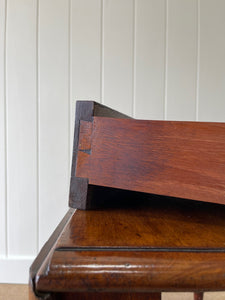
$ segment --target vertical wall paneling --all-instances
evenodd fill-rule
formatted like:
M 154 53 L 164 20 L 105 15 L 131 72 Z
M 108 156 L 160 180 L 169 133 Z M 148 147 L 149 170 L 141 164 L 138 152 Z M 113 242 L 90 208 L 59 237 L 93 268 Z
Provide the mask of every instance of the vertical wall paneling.
M 142 0 L 136 2 L 136 54 L 136 63 L 135 102 L 135 117 L 145 119 L 163 119 L 164 107 L 164 95 L 165 49 L 165 0 Z
M 0 283 L 2 283 L 27 284 L 28 282 L 29 266 L 30 267 L 32 263 L 34 258 L 30 257 L 17 257 L 15 258 L 0 259 Z M 5 295 L 2 288 L 1 287 L 0 298 L 6 300 L 12 298 L 9 296 Z M 28 293 L 25 297 L 26 300 L 28 295 Z M 10 294 L 12 293 L 10 290 Z M 10 287 L 7 288 L 11 289 Z M 16 298 L 18 298 L 17 295 Z
M 209 0 L 200 1 L 200 49 L 199 54 L 200 54 L 199 77 L 199 105 L 198 109 L 199 113 L 199 120 L 206 121 L 225 121 L 225 99 L 224 101 L 225 93 L 225 1 L 221 0 L 217 0 L 213 1 Z
M 104 28 L 103 41 L 103 79 L 104 83 L 103 94 L 103 100 L 105 104 L 130 115 L 132 114 L 133 108 L 132 100 L 133 102 L 133 40 L 134 34 L 133 30 L 134 8 L 134 1 L 126 0 L 121 1 L 119 0 L 104 0 L 103 4 L 103 24 Z
M 94 100 L 100 103 L 101 99 L 101 0 L 72 0 L 71 5 L 71 77 L 71 99 L 72 103 L 71 110 L 71 138 L 72 140 L 74 126 L 75 104 L 75 100 Z
M 0 125 L 0 182 L 0 257 L 6 255 L 6 229 L 7 231 L 6 224 L 6 140 L 5 107 L 5 55 L 5 22 L 6 18 L 5 14 L 6 10 L 6 4 L 5 0 L 0 0 L 0 67 Z
M 166 118 L 172 120 L 194 120 L 196 115 L 196 72 L 197 68 L 196 64 L 197 60 L 197 32 L 198 28 L 197 23 L 197 0 L 186 0 L 182 1 L 178 0 L 170 0 L 168 3 L 168 51 L 167 56 L 168 60 L 167 65 L 167 105 Z
M 7 130 L 8 136 L 7 155 L 8 159 L 7 164 L 8 170 L 7 187 L 8 235 L 8 254 L 13 256 L 18 255 L 35 255 L 37 247 L 36 243 L 37 239 L 36 211 L 37 195 L 37 170 L 36 113 L 36 0 L 25 0 L 21 1 L 13 0 L 7 0 L 7 34 L 6 39 L 7 43 L 6 68 L 6 88 L 7 110 Z
M 46 0 L 0 0 L 0 282 L 26 282 L 26 275 L 33 256 L 48 238 L 67 210 L 75 110 L 75 101 L 88 99 L 98 101 L 137 118 L 146 119 L 161 119 L 213 121 L 225 122 L 225 0 Z
M 72 0 L 71 5 L 71 52 L 72 74 L 72 100 L 84 100 L 91 99 L 100 101 L 100 90 L 101 86 L 100 79 L 101 78 L 100 71 L 101 55 L 100 57 L 101 49 L 101 0 L 85 0 L 81 1 L 77 0 Z
M 68 155 L 69 139 L 69 110 L 68 91 L 69 73 L 68 62 L 69 30 L 68 26 L 69 14 L 69 1 L 60 0 L 56 1 L 52 0 L 39 0 L 39 125 L 39 171 L 40 175 L 39 184 L 39 219 L 40 247 L 46 241 L 51 233 L 66 211 L 68 206 L 68 187 L 69 180 L 68 167 L 69 159 Z

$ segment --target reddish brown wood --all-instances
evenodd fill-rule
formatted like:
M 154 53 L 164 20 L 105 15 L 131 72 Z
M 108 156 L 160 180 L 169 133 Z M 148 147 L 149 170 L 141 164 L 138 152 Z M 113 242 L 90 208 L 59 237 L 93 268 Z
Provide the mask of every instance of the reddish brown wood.
M 62 292 L 127 292 L 131 293 L 144 292 L 179 291 L 218 291 L 225 290 L 224 272 L 225 268 L 225 239 L 224 235 L 225 221 L 225 206 L 185 200 L 181 201 L 167 198 L 155 199 L 137 199 L 127 207 L 118 208 L 114 207 L 90 211 L 77 210 L 63 231 L 56 245 L 50 260 L 42 264 L 35 277 L 35 286 L 39 294 L 47 291 Z M 121 204 L 122 198 L 117 201 Z
M 53 300 L 55 299 L 53 295 L 46 293 L 45 293 L 42 295 L 37 296 L 35 293 L 34 288 L 33 290 L 33 285 L 30 281 L 29 283 L 28 299 L 31 300 Z
M 30 287 L 29 292 L 29 300 L 42 300 L 40 299 L 47 300 L 99 300 L 116 300 L 114 299 L 121 300 L 161 300 L 161 293 L 92 293 L 69 293 L 71 292 L 63 293 L 52 293 L 48 295 L 44 294 L 43 297 L 37 297 L 34 293 L 32 289 Z
M 203 300 L 203 293 L 201 292 L 199 293 L 194 293 L 194 300 Z
M 87 211 L 77 210 L 71 220 L 69 227 L 63 233 L 57 244 L 57 248 L 63 247 L 67 244 L 67 247 L 94 248 L 106 247 L 111 248 L 136 248 L 175 249 L 210 250 L 214 250 L 225 249 L 225 207 L 217 204 L 206 203 L 194 201 L 175 199 L 171 199 L 167 197 L 154 197 L 142 194 L 142 198 L 124 200 L 120 198 L 111 200 L 115 207 L 104 207 L 94 210 Z
M 54 290 L 55 292 L 70 291 L 81 291 L 79 292 L 93 291 L 98 292 L 102 291 L 107 292 L 146 292 L 177 291 L 212 290 L 220 291 L 225 289 L 224 277 L 225 263 L 225 253 L 201 253 L 191 252 L 137 251 L 117 251 L 113 250 L 103 251 L 76 251 L 55 251 L 53 255 L 51 263 L 47 272 L 38 274 L 39 278 L 36 284 L 38 291 Z
M 225 123 L 182 122 L 170 121 L 147 121 L 127 119 L 117 119 L 94 117 L 92 122 L 85 122 L 81 121 L 76 170 L 74 174 L 79 178 L 85 178 L 88 185 L 96 185 L 143 192 L 204 201 L 225 204 Z

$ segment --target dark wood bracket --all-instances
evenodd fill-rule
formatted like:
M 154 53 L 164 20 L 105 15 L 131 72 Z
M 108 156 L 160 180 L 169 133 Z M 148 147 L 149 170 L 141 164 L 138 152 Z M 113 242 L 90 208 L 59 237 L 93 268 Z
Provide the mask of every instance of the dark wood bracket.
M 84 209 L 91 209 L 91 199 L 95 189 L 95 186 L 91 185 L 90 187 L 88 178 L 78 177 L 76 175 L 76 170 L 78 151 L 85 152 L 89 155 L 90 148 L 79 148 L 79 135 L 81 127 L 82 122 L 90 122 L 92 125 L 93 117 L 97 116 L 98 117 L 121 118 L 130 118 L 130 117 L 119 112 L 111 109 L 101 104 L 97 103 L 93 101 L 77 101 L 76 104 L 75 122 L 73 151 L 72 160 L 71 179 L 70 183 L 69 206 L 73 208 Z

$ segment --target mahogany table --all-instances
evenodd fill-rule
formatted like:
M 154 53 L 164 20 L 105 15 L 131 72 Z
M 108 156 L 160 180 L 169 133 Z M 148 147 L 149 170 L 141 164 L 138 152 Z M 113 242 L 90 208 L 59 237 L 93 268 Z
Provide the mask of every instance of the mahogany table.
M 76 210 L 71 208 L 37 257 L 30 269 L 30 299 L 79 299 L 120 299 L 161 300 L 161 292 L 195 292 L 194 299 L 203 299 L 203 291 L 220 291 L 225 290 L 225 206 L 221 205 L 181 199 L 148 195 L 141 193 L 118 192 L 118 190 L 101 194 L 101 206 L 96 200 L 96 209 L 89 211 Z

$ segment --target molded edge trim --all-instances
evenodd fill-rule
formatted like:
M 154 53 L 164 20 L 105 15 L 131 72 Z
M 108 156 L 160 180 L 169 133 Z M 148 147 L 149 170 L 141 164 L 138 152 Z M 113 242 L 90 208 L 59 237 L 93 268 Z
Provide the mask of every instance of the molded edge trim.
M 33 291 L 36 296 L 40 296 L 36 294 L 36 286 L 37 274 L 41 267 L 44 267 L 45 264 L 48 264 L 49 259 L 54 249 L 54 247 L 63 230 L 71 218 L 75 211 L 74 209 L 70 208 L 66 214 L 53 233 L 49 239 L 42 248 L 39 253 L 35 260 L 33 262 L 30 268 L 29 281 Z

